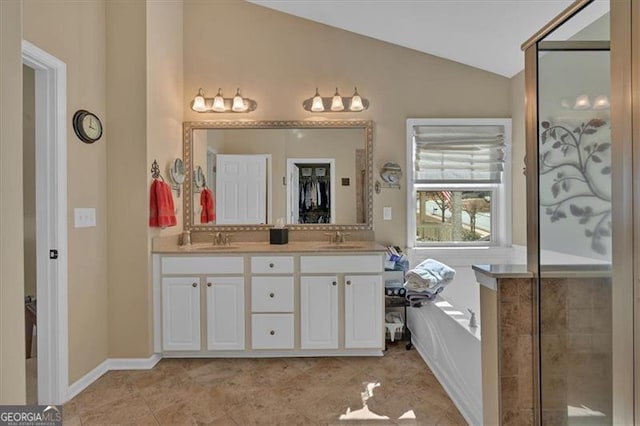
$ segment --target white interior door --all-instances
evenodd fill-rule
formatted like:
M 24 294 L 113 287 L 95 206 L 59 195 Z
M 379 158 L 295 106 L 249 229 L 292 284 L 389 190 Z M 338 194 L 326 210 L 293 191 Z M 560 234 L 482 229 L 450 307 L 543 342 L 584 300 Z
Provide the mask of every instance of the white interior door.
M 289 183 L 290 187 L 289 196 L 287 199 L 288 204 L 287 209 L 289 213 L 289 217 L 287 223 L 295 224 L 299 223 L 299 211 L 300 197 L 299 174 L 299 167 L 293 163 L 289 163 L 288 167 L 289 177 Z
M 267 196 L 267 155 L 262 154 L 256 155 L 229 155 L 217 154 L 216 159 L 216 224 L 266 224 Z

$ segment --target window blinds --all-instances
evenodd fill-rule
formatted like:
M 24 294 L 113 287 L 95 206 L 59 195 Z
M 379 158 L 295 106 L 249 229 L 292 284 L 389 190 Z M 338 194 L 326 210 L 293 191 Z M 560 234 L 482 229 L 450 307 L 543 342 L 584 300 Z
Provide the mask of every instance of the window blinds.
M 416 183 L 433 183 L 437 182 L 458 183 L 500 183 L 505 159 L 504 126 L 497 125 L 454 125 L 448 126 L 414 125 L 413 130 L 413 138 L 415 150 L 414 165 L 415 163 L 414 178 Z

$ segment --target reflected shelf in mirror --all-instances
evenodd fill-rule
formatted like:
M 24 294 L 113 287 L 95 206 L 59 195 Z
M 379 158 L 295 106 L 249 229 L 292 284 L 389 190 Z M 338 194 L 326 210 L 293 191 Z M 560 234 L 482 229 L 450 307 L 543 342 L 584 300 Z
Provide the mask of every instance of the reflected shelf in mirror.
M 266 230 L 280 218 L 284 218 L 290 230 L 372 230 L 372 134 L 372 121 L 237 121 L 185 122 L 183 126 L 184 134 L 183 147 L 186 169 L 184 206 L 185 218 L 185 229 L 200 231 L 218 230 L 223 231 Z M 297 181 L 287 163 L 287 159 L 294 159 L 301 163 L 306 159 L 315 164 L 311 176 L 303 176 L 300 168 Z M 193 192 L 198 185 L 193 176 L 201 173 L 210 193 L 211 203 L 206 211 L 202 193 Z M 295 212 L 295 206 L 304 206 L 304 211 Z M 299 223 L 303 221 L 313 221 L 317 223 Z M 320 206 L 326 213 L 320 214 Z

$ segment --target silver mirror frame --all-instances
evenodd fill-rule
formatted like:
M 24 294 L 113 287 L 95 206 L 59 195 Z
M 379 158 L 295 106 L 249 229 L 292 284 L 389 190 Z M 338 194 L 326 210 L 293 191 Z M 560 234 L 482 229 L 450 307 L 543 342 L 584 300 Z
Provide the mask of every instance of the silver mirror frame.
M 185 191 L 185 196 L 183 197 L 184 229 L 194 232 L 203 231 L 255 231 L 266 230 L 274 226 L 272 224 L 258 225 L 193 225 L 193 180 L 192 176 L 193 170 L 192 148 L 193 131 L 198 129 L 316 129 L 362 128 L 365 132 L 366 168 L 365 186 L 364 191 L 366 195 L 366 223 L 358 224 L 291 224 L 286 227 L 292 230 L 307 231 L 328 231 L 347 230 L 360 231 L 373 230 L 373 122 L 369 120 L 324 120 L 320 121 L 199 121 L 183 123 L 183 156 L 186 168 Z

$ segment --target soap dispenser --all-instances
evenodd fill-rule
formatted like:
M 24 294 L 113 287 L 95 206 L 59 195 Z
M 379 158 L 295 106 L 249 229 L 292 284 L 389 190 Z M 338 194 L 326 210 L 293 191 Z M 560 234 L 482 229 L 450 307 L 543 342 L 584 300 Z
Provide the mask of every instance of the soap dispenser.
M 470 309 L 466 309 L 470 312 L 470 317 L 468 326 L 470 327 L 468 328 L 477 328 L 478 325 L 477 324 L 476 316 L 475 312 Z

